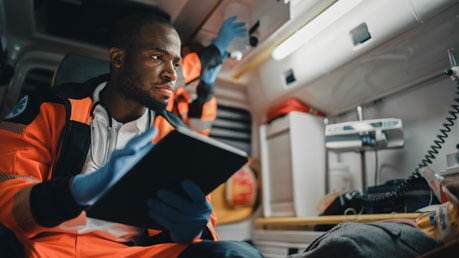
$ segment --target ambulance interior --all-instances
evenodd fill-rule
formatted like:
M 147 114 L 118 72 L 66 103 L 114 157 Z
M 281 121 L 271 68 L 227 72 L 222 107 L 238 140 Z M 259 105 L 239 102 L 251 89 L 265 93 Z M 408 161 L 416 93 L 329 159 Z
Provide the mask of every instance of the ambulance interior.
M 49 87 L 54 73 L 64 56 L 70 53 L 102 61 L 107 61 L 107 50 L 104 44 L 104 36 L 111 21 L 124 10 L 137 10 L 159 8 L 169 14 L 184 43 L 210 44 L 226 17 L 234 14 L 247 23 L 249 34 L 225 62 L 216 82 L 215 95 L 219 104 L 219 114 L 209 136 L 246 151 L 251 157 L 250 166 L 241 169 L 245 173 L 221 186 L 214 198 L 220 223 L 216 229 L 222 239 L 251 240 L 266 257 L 282 257 L 302 250 L 328 228 L 316 226 L 323 224 L 335 224 L 348 219 L 378 220 L 405 216 L 412 218 L 419 208 L 429 205 L 429 200 L 436 199 L 434 190 L 417 191 L 418 197 L 428 199 L 427 203 L 404 203 L 404 207 L 395 211 L 383 206 L 363 214 L 361 209 L 352 208 L 340 213 L 333 213 L 333 221 L 320 216 L 339 193 L 378 191 L 374 195 L 406 194 L 405 183 L 421 167 L 428 167 L 439 175 L 456 175 L 459 132 L 456 121 L 459 111 L 458 65 L 459 55 L 459 2 L 455 0 L 366 0 L 128 0 L 0 0 L 0 34 L 1 38 L 0 73 L 0 118 L 5 117 L 23 94 L 36 87 Z

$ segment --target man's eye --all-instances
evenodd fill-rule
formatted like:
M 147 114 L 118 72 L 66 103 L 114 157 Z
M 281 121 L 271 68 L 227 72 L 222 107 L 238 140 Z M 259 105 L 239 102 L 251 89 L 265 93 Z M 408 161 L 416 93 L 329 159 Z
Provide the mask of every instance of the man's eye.
M 177 71 L 178 68 L 179 70 L 181 66 L 180 63 L 175 63 L 174 66 Z
M 151 58 L 155 60 L 162 61 L 162 56 L 160 55 L 152 55 Z

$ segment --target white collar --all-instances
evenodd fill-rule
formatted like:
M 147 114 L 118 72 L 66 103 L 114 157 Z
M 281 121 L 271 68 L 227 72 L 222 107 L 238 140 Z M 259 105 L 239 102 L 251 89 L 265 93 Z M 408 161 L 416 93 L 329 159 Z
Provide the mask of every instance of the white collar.
M 93 113 L 96 114 L 102 114 L 102 116 L 96 115 L 97 119 L 105 120 L 108 125 L 108 119 L 111 119 L 112 126 L 118 129 L 122 126 L 131 127 L 135 126 L 139 132 L 145 132 L 151 125 L 155 116 L 155 112 L 152 110 L 146 109 L 145 113 L 142 116 L 135 120 L 125 123 L 118 122 L 118 121 L 111 117 L 108 117 L 108 113 L 106 109 L 103 105 L 97 105 L 96 103 L 100 102 L 100 94 L 107 84 L 107 82 L 101 82 L 96 88 L 93 93 L 93 105 L 96 104 Z

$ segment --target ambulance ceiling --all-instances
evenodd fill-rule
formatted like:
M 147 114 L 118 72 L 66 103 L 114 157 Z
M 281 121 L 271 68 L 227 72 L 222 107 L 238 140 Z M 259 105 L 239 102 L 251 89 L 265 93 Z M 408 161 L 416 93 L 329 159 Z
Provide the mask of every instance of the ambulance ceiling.
M 273 47 L 302 25 L 337 0 L 13 0 L 2 0 L 0 7 L 4 14 L 6 27 L 0 29 L 3 39 L 12 38 L 15 46 L 5 44 L 11 54 L 18 53 L 25 48 L 47 48 L 60 54 L 70 51 L 105 59 L 104 49 L 108 46 L 108 34 L 115 21 L 121 16 L 138 11 L 152 11 L 169 18 L 181 35 L 183 44 L 192 43 L 209 44 L 217 35 L 220 27 L 228 14 L 228 5 L 238 5 L 232 13 L 240 17 L 244 15 L 251 35 L 258 41 L 256 45 L 249 47 L 242 60 L 236 62 L 223 68 L 223 71 L 231 70 L 231 76 L 237 72 L 241 74 L 259 65 L 260 61 L 260 55 L 271 52 Z M 252 59 L 259 60 L 253 63 Z
M 110 28 L 119 16 L 139 11 L 151 11 L 163 16 L 169 18 L 176 27 L 181 35 L 184 42 L 191 41 L 214 10 L 222 1 L 216 0 L 201 0 L 197 1 L 175 0 L 68 0 L 34 0 L 35 21 L 39 28 L 44 33 L 59 37 L 80 41 L 87 43 L 105 47 L 107 44 L 108 35 Z
M 262 16 L 262 12 L 268 12 L 272 6 L 287 6 L 283 1 L 273 0 L 174 0 L 34 0 L 35 22 L 38 30 L 46 34 L 106 47 L 109 29 L 117 18 L 122 15 L 138 11 L 153 11 L 170 19 L 181 35 L 184 43 L 195 41 L 206 44 L 217 35 L 218 30 L 224 19 L 225 7 L 230 3 L 238 3 L 242 8 L 241 12 L 246 12 L 250 19 L 247 23 L 253 23 Z M 284 12 L 286 17 L 282 19 L 284 23 L 288 18 L 288 12 Z M 279 22 L 273 30 L 278 28 L 283 22 Z

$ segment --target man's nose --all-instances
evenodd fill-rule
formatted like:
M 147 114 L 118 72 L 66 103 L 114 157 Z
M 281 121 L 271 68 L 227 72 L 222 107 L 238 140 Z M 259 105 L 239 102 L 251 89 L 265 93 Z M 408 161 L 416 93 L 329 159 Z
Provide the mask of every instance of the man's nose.
M 177 77 L 177 71 L 175 68 L 175 64 L 174 64 L 171 62 L 167 62 L 164 67 L 163 71 L 162 72 L 162 77 L 163 79 L 167 79 L 169 81 L 176 81 Z

